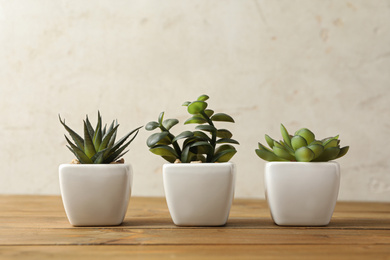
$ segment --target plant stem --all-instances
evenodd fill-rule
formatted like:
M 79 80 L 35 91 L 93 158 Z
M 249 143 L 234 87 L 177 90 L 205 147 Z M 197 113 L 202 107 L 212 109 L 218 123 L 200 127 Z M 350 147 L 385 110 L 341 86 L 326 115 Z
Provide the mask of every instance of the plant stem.
M 211 162 L 213 158 L 215 150 L 216 143 L 217 133 L 216 131 L 213 131 L 211 132 L 212 136 L 210 143 L 210 144 L 212 147 L 211 151 L 207 155 L 206 162 Z M 214 127 L 215 127 L 212 121 L 203 110 L 201 113 L 201 114 L 206 120 L 208 124 Z
M 178 159 L 181 159 L 181 156 L 182 152 L 179 145 L 178 145 L 177 141 L 173 142 L 172 143 L 172 144 L 174 148 L 174 149 L 178 155 Z M 174 135 L 170 133 L 171 132 L 164 127 L 165 126 L 160 125 L 160 127 L 161 131 L 166 132 L 168 132 L 168 136 L 172 141 L 175 137 Z

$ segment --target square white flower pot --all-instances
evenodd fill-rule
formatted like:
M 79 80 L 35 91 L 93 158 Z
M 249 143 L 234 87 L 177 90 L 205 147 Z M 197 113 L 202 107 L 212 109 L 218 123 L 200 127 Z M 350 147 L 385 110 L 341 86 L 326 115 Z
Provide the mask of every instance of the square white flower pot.
M 163 181 L 167 204 L 173 221 L 176 225 L 183 226 L 221 226 L 226 224 L 229 214 L 234 195 L 235 177 L 235 165 L 230 162 L 225 163 L 202 163 L 190 164 L 186 163 L 172 164 L 164 164 L 163 169 Z
M 277 225 L 300 226 L 324 226 L 329 224 L 335 207 L 339 191 L 340 175 L 339 163 L 331 161 L 332 162 L 270 162 L 265 165 L 265 188 L 266 196 L 273 220 Z
M 90 164 L 62 164 L 59 168 L 59 176 L 61 193 L 64 206 L 69 222 L 74 226 L 102 226 L 119 225 L 122 223 L 126 213 L 131 193 L 132 175 L 132 170 L 130 165 L 126 164 L 102 164 L 98 165 Z

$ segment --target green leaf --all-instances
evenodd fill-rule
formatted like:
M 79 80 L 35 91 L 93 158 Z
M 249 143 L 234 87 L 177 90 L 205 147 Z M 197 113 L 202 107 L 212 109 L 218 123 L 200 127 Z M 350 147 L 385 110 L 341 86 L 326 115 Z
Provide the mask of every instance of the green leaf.
M 101 130 L 102 122 L 100 112 L 98 112 L 98 122 L 93 136 L 91 135 L 89 136 L 93 137 L 92 141 L 94 145 L 95 150 L 95 154 L 96 152 L 100 146 L 100 145 L 102 141 L 102 134 Z
M 178 158 L 178 156 L 175 150 L 169 146 L 163 145 L 158 145 L 160 146 L 156 146 L 150 149 L 149 150 L 153 153 L 160 156 L 174 158 Z
M 208 125 L 199 125 L 194 128 L 200 130 L 205 131 L 212 132 L 216 132 L 217 130 L 214 126 Z
M 213 148 L 209 142 L 205 141 L 198 141 L 189 145 L 190 149 L 194 154 L 205 154 L 210 152 Z M 195 148 L 196 148 L 196 150 L 192 149 Z
M 294 134 L 297 135 L 298 135 L 302 137 L 306 140 L 307 144 L 311 144 L 314 140 L 315 142 L 315 137 L 314 133 L 310 131 L 310 130 L 306 128 L 303 128 L 299 130 Z
M 194 116 L 190 118 L 185 121 L 184 124 L 193 124 L 191 123 L 199 124 L 203 124 L 208 122 L 202 117 L 198 116 Z
M 67 146 L 77 158 L 78 159 L 80 163 L 85 164 L 90 164 L 94 163 L 92 161 L 82 150 L 72 143 L 71 143 L 69 139 L 65 136 L 66 140 L 70 146 L 71 147 Z
M 94 130 L 89 120 L 88 115 L 86 117 L 86 122 L 89 134 L 91 135 L 89 136 L 94 136 L 95 131 Z
M 217 131 L 217 137 L 222 138 L 231 138 L 233 136 L 231 132 L 229 130 L 225 129 L 220 129 L 218 130 Z
M 336 139 L 332 139 L 330 140 L 326 142 L 325 141 L 324 147 L 325 149 L 333 147 L 337 147 L 338 145 L 338 140 Z
M 346 146 L 341 148 L 339 153 L 335 159 L 341 158 L 343 156 L 348 152 L 349 148 L 349 146 Z
M 307 146 L 307 144 L 306 140 L 302 137 L 298 135 L 297 135 L 292 138 L 291 139 L 291 144 L 294 150 L 295 151 L 300 148 L 304 146 Z
M 214 111 L 210 109 L 207 109 L 204 111 L 206 115 L 210 118 L 214 113 Z
M 301 147 L 295 151 L 295 157 L 298 162 L 309 162 L 314 159 L 315 153 L 313 151 L 305 146 Z
M 324 149 L 324 147 L 320 144 L 313 143 L 308 146 L 307 147 L 313 151 L 315 155 L 314 158 L 314 159 L 321 155 L 323 153 Z
M 280 128 L 282 136 L 284 141 L 290 148 L 292 147 L 291 142 L 290 136 L 287 130 L 284 126 L 285 125 L 281 124 Z
M 159 127 L 159 123 L 154 121 L 150 121 L 152 122 L 147 123 L 145 127 L 145 128 L 147 131 L 151 131 Z
M 199 96 L 197 100 L 200 101 L 205 101 L 209 99 L 209 96 L 207 95 L 203 95 Z
M 230 116 L 224 113 L 216 113 L 218 114 L 214 114 L 211 118 L 212 121 L 217 121 L 230 122 L 234 123 L 234 119 Z
M 262 159 L 266 161 L 287 161 L 283 159 L 278 157 L 272 152 L 268 150 L 260 149 L 256 149 L 255 151 L 258 156 Z
M 140 126 L 130 132 L 126 135 L 124 136 L 118 141 L 114 144 L 110 150 L 106 152 L 105 157 L 109 156 L 113 153 L 120 147 L 123 145 L 123 144 L 127 139 L 130 136 L 134 133 L 135 133 L 133 137 L 130 141 L 134 140 L 134 138 L 138 135 L 139 129 L 143 126 Z
M 226 162 L 230 160 L 234 155 L 236 152 L 236 150 L 232 145 L 226 144 L 218 147 L 215 151 L 215 153 L 212 159 L 212 162 Z
M 211 140 L 209 136 L 205 133 L 200 131 L 194 131 L 193 134 L 201 140 L 209 141 Z
M 147 146 L 150 147 L 154 146 L 155 145 L 160 141 L 170 134 L 167 132 L 161 132 L 159 133 L 155 133 L 150 136 L 149 137 L 147 140 Z
M 105 150 L 103 150 L 101 151 L 96 153 L 91 159 L 92 160 L 94 164 L 102 164 L 104 161 L 104 154 Z
M 63 122 L 60 116 L 59 114 L 59 119 L 61 123 L 68 132 L 71 137 L 79 149 L 84 150 L 84 139 L 75 132 L 65 124 L 65 119 Z
M 158 123 L 161 125 L 162 125 L 164 114 L 164 112 L 161 112 L 159 115 L 158 119 Z
M 281 158 L 286 160 L 293 161 L 295 160 L 295 157 L 291 155 L 288 151 L 283 148 L 280 147 L 276 145 L 273 147 L 273 151 L 275 155 Z
M 258 141 L 258 146 L 260 150 L 265 150 L 270 152 L 273 153 L 272 151 L 259 142 Z
M 238 144 L 239 146 L 239 142 L 233 139 L 227 138 L 222 138 L 216 141 L 217 144 L 225 143 Z
M 187 109 L 190 114 L 199 114 L 204 111 L 207 107 L 207 103 L 203 101 L 195 101 L 189 104 Z
M 116 126 L 114 126 L 116 127 L 112 129 L 104 136 L 103 140 L 100 145 L 97 151 L 99 152 L 108 147 L 109 141 L 110 141 L 112 136 L 113 136 L 115 132 L 116 134 L 117 128 L 120 126 L 118 125 Z
M 323 153 L 315 159 L 312 161 L 321 162 L 325 162 L 336 159 L 338 155 L 340 152 L 340 148 L 336 147 L 332 147 L 325 149 Z
M 270 148 L 272 149 L 274 145 L 275 140 L 271 138 L 271 137 L 266 134 L 265 137 L 265 139 Z
M 180 122 L 176 119 L 168 119 L 164 120 L 162 124 L 164 128 L 168 130 L 172 128 L 175 125 L 179 123 Z
M 172 141 L 172 143 L 184 138 L 186 138 L 193 137 L 194 135 L 194 133 L 190 131 L 185 131 L 181 133 L 175 137 Z
M 187 106 L 192 102 L 189 101 L 187 101 L 183 103 L 182 106 Z
M 96 152 L 91 136 L 90 137 L 86 124 L 85 120 L 84 122 L 83 120 L 84 124 L 84 151 L 86 155 L 90 158 L 96 153 Z
M 191 158 L 190 157 L 190 146 L 186 146 L 183 150 L 181 155 L 181 159 L 180 157 L 182 163 L 189 163 Z

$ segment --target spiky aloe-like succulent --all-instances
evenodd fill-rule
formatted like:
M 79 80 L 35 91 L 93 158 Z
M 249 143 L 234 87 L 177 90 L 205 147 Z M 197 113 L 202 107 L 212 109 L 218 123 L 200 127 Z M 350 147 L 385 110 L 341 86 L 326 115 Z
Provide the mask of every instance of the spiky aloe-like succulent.
M 313 132 L 306 128 L 303 128 L 295 132 L 294 136 L 291 136 L 283 125 L 281 123 L 281 133 L 284 140 L 276 141 L 267 135 L 265 137 L 267 143 L 271 149 L 269 149 L 260 143 L 258 144 L 259 148 L 255 150 L 257 155 L 261 158 L 267 161 L 287 161 L 310 162 L 310 161 L 317 162 L 324 162 L 336 159 L 342 157 L 348 152 L 349 146 L 347 146 L 340 148 L 339 142 L 340 144 L 339 136 L 330 137 L 320 140 L 316 140 Z
M 205 101 L 210 98 L 206 95 L 202 95 L 195 101 L 191 102 L 187 101 L 182 105 L 187 107 L 187 111 L 193 116 L 184 122 L 184 124 L 199 124 L 194 128 L 198 131 L 184 131 L 175 137 L 169 130 L 180 122 L 176 119 L 169 119 L 163 120 L 164 112 L 160 113 L 157 121 L 149 122 L 145 127 L 146 130 L 151 131 L 159 128 L 161 132 L 152 134 L 147 140 L 147 145 L 152 153 L 161 156 L 166 160 L 170 162 L 174 162 L 178 159 L 183 163 L 188 163 L 192 161 L 213 162 L 226 162 L 230 160 L 237 151 L 232 144 L 239 144 L 236 140 L 231 139 L 232 133 L 226 129 L 217 129 L 213 123 L 217 121 L 221 121 L 234 123 L 233 118 L 225 113 L 218 113 L 214 114 L 214 110 L 206 109 L 208 105 Z M 182 144 L 177 143 L 180 139 Z
M 142 126 L 133 130 L 116 142 L 115 141 L 119 125 L 115 119 L 108 128 L 106 124 L 103 128 L 100 112 L 98 112 L 98 122 L 96 127 L 94 130 L 87 116 L 84 122 L 84 138 L 83 138 L 66 125 L 59 115 L 59 120 L 68 132 L 74 142 L 73 144 L 65 134 L 65 137 L 69 145 L 68 148 L 76 157 L 81 164 L 108 164 L 115 161 L 128 152 L 128 150 L 124 151 L 134 139 L 137 135 L 139 130 Z M 126 140 L 133 134 L 135 135 L 125 144 Z

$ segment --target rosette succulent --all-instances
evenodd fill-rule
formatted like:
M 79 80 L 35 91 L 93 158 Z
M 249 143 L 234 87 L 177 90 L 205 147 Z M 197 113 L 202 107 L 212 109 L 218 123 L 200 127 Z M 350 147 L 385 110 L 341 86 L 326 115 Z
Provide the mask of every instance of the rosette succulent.
M 73 144 L 65 134 L 65 138 L 69 145 L 68 148 L 76 157 L 81 164 L 108 164 L 114 162 L 129 151 L 124 151 L 134 139 L 137 135 L 139 130 L 142 126 L 133 130 L 116 142 L 115 141 L 119 125 L 115 119 L 107 129 L 107 125 L 103 126 L 100 112 L 98 112 L 98 122 L 95 130 L 92 126 L 87 115 L 84 121 L 84 138 L 79 135 L 66 125 L 64 120 L 59 116 L 60 121 L 70 135 L 74 142 Z M 133 136 L 127 143 L 126 141 L 132 134 Z
M 270 148 L 270 149 L 260 143 L 258 144 L 259 148 L 255 150 L 257 155 L 261 158 L 267 161 L 287 161 L 310 162 L 324 162 L 337 159 L 345 155 L 349 151 L 349 146 L 347 146 L 340 148 L 340 143 L 339 136 L 330 137 L 320 140 L 316 140 L 313 132 L 306 128 L 303 128 L 295 132 L 294 136 L 290 135 L 285 127 L 281 123 L 281 132 L 283 140 L 276 141 L 267 135 L 265 135 L 266 141 Z
M 178 160 L 183 163 L 188 163 L 192 161 L 210 162 L 226 162 L 230 160 L 237 151 L 233 145 L 239 144 L 236 140 L 232 139 L 232 133 L 226 129 L 217 129 L 214 123 L 218 121 L 234 123 L 233 118 L 225 113 L 214 113 L 214 111 L 208 108 L 207 100 L 210 98 L 206 95 L 201 95 L 197 100 L 192 102 L 188 101 L 183 104 L 187 110 L 191 117 L 184 122 L 184 124 L 199 124 L 195 127 L 195 131 L 185 131 L 175 136 L 170 130 L 174 126 L 180 122 L 176 119 L 164 119 L 164 112 L 160 113 L 157 121 L 152 121 L 145 125 L 145 130 L 152 131 L 158 128 L 160 132 L 152 134 L 147 140 L 147 145 L 152 153 L 161 156 L 167 161 L 172 163 Z

